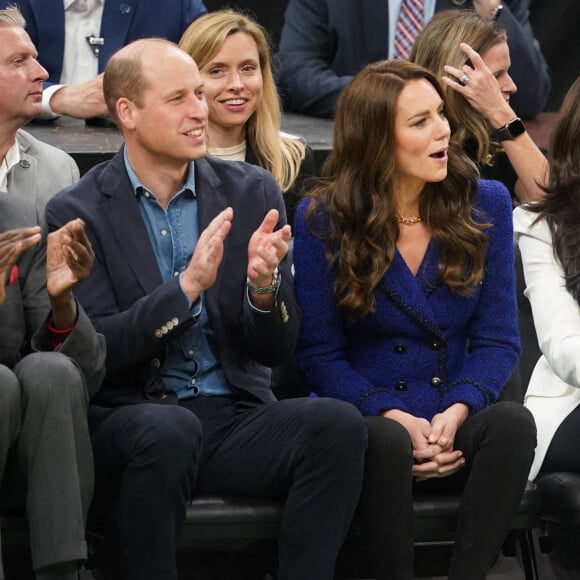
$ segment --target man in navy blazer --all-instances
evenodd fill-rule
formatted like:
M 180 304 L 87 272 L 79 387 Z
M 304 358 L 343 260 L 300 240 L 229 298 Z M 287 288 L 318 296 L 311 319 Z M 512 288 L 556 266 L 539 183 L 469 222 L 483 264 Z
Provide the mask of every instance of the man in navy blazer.
M 286 257 L 291 231 L 285 220 L 284 202 L 276 182 L 267 171 L 249 164 L 205 157 L 208 114 L 201 76 L 193 60 L 173 44 L 158 38 L 133 42 L 114 55 L 105 69 L 104 90 L 109 109 L 125 137 L 125 147 L 110 161 L 91 169 L 78 184 L 58 193 L 47 206 L 48 225 L 53 230 L 73 216 L 82 216 L 97 258 L 91 276 L 77 287 L 76 295 L 97 328 L 107 337 L 107 376 L 99 393 L 91 401 L 89 415 L 96 470 L 95 506 L 115 503 L 121 543 L 121 576 L 125 580 L 176 580 L 175 552 L 188 498 L 195 492 L 287 498 L 279 546 L 279 577 L 288 580 L 332 580 L 335 560 L 357 502 L 361 484 L 366 431 L 361 415 L 352 407 L 336 400 L 300 398 L 277 401 L 271 391 L 272 368 L 291 356 L 299 333 L 300 315 L 294 296 L 290 264 Z
M 202 0 L 173 0 L 161 3 L 157 0 L 95 0 L 94 4 L 103 3 L 101 23 L 90 34 L 103 43 L 93 45 L 98 61 L 98 73 L 102 73 L 110 57 L 123 46 L 139 38 L 162 37 L 177 42 L 182 33 L 193 20 L 208 12 Z M 72 4 L 86 3 L 85 0 L 0 0 L 0 9 L 16 2 L 27 22 L 27 31 L 39 53 L 39 61 L 49 73 L 48 85 L 60 83 L 65 53 L 65 10 Z M 55 114 L 62 114 L 80 118 L 87 118 L 104 115 L 107 111 L 102 94 L 102 75 L 76 86 L 64 87 L 51 96 L 50 107 Z M 83 34 L 87 31 L 79 30 L 78 34 Z
M 285 15 L 279 51 L 280 63 L 278 81 L 286 109 L 306 114 L 324 117 L 331 116 L 342 89 L 359 70 L 369 63 L 389 58 L 389 33 L 393 11 L 392 0 L 290 0 Z M 523 118 L 532 118 L 542 111 L 547 101 L 551 87 L 550 73 L 529 22 L 529 0 L 459 0 L 432 0 L 435 12 L 457 8 L 473 8 L 483 17 L 496 17 L 507 32 L 512 65 L 509 72 L 519 90 L 511 99 L 512 108 Z

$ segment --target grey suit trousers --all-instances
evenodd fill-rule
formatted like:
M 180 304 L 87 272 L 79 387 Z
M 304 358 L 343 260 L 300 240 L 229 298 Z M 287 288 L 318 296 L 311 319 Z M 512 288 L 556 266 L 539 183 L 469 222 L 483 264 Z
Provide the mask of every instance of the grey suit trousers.
M 93 470 L 92 453 L 86 418 L 88 401 L 87 389 L 81 371 L 71 359 L 59 352 L 37 352 L 24 357 L 12 370 L 0 364 L 0 478 L 6 478 L 9 489 L 12 480 L 24 481 L 24 489 L 18 493 L 2 498 L 2 504 L 18 507 L 17 502 L 26 507 L 34 569 L 63 562 L 82 560 L 86 558 L 85 523 L 93 488 Z M 5 578 L 0 561 L 0 579 Z

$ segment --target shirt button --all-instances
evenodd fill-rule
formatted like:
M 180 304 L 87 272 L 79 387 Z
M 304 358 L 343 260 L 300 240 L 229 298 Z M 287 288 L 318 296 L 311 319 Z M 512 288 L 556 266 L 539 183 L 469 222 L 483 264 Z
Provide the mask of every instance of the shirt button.
M 146 192 L 145 190 L 144 195 L 146 198 L 150 198 L 151 196 L 151 195 L 147 190 Z
M 179 271 L 175 271 L 173 274 L 174 278 L 175 277 L 179 276 L 180 272 Z
M 194 385 L 196 384 L 196 379 L 194 378 L 191 379 L 191 384 Z
M 168 235 L 167 234 L 167 230 L 166 229 L 162 229 L 161 231 L 161 235 L 164 236 Z
M 430 382 L 433 387 L 437 387 L 441 385 L 442 381 L 439 377 L 435 377 L 431 378 Z
M 190 349 L 189 351 L 188 349 L 188 355 L 190 356 L 194 356 L 194 351 Z
M 405 391 L 409 388 L 408 387 L 405 381 L 400 381 L 396 383 L 395 388 L 398 391 Z
M 394 351 L 398 354 L 402 354 L 406 352 L 406 345 L 401 344 L 394 346 Z
M 160 368 L 161 364 L 160 360 L 157 358 L 152 358 L 150 362 L 151 367 L 156 369 Z

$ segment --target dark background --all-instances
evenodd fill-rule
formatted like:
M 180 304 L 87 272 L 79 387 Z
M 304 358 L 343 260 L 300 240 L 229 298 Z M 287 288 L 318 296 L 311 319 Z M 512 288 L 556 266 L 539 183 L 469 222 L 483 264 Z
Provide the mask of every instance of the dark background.
M 535 34 L 541 45 L 543 52 L 552 71 L 553 89 L 545 111 L 557 111 L 564 95 L 571 84 L 580 73 L 580 0 L 531 0 L 530 17 Z M 270 33 L 274 47 L 277 46 L 283 21 L 287 0 L 204 0 L 209 11 L 227 7 L 236 7 L 250 12 Z

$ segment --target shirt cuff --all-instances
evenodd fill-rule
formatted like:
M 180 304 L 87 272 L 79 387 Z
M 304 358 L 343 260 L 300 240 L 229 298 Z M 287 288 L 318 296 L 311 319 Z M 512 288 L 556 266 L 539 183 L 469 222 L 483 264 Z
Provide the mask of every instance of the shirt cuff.
M 182 281 L 183 271 L 179 276 L 179 281 L 180 287 L 190 310 L 193 318 L 198 318 L 201 314 L 203 307 L 203 300 L 201 294 L 193 303 L 188 295 L 184 290 L 182 285 Z
M 48 87 L 43 89 L 42 98 L 42 110 L 40 118 L 46 120 L 55 119 L 60 117 L 60 115 L 54 113 L 50 107 L 50 101 L 53 95 L 59 90 L 64 87 L 69 85 L 52 84 Z
M 48 329 L 51 335 L 51 347 L 53 351 L 57 349 L 60 345 L 64 343 L 70 334 L 73 332 L 76 327 L 76 323 L 72 326 L 66 329 L 57 329 L 54 325 L 53 319 L 51 315 L 48 322 Z

